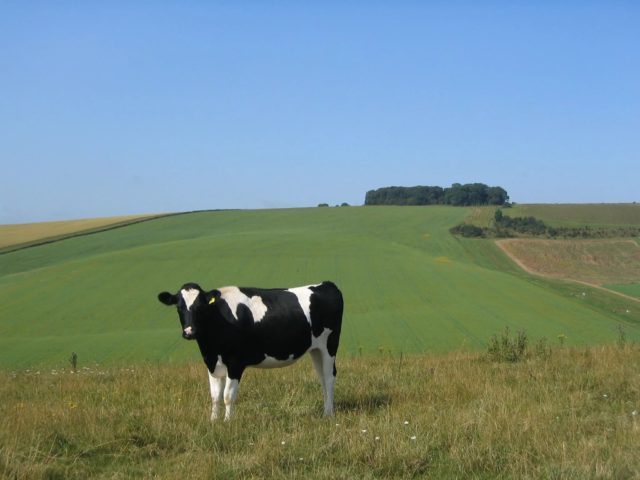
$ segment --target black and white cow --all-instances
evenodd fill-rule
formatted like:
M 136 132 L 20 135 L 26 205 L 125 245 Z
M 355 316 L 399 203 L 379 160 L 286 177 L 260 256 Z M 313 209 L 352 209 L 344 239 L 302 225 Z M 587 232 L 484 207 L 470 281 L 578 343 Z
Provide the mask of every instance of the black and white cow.
M 225 421 L 230 419 L 242 374 L 247 367 L 270 368 L 290 365 L 303 355 L 309 352 L 324 392 L 324 415 L 333 414 L 333 397 L 336 372 L 335 361 L 340 336 L 343 308 L 343 299 L 340 290 L 330 281 L 321 284 L 287 289 L 264 289 L 229 286 L 205 292 L 199 285 L 192 283 L 185 284 L 176 295 L 165 291 L 158 295 L 159 301 L 167 305 L 176 305 L 182 328 L 182 334 L 185 339 L 196 340 L 209 372 L 210 389 L 213 404 L 211 420 L 217 419 L 222 401 L 225 405 Z

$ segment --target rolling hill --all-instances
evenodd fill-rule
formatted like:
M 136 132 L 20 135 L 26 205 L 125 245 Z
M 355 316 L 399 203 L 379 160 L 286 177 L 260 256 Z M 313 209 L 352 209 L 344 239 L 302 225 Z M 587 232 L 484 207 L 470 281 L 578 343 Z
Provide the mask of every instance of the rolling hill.
M 490 337 L 507 326 L 513 330 L 525 329 L 532 338 L 566 336 L 566 343 L 578 345 L 614 341 L 622 324 L 629 340 L 640 339 L 640 309 L 637 304 L 587 287 L 528 276 L 517 267 L 490 241 L 455 238 L 447 230 L 470 214 L 470 209 L 451 207 L 347 207 L 331 208 L 202 212 L 159 218 L 117 229 L 71 238 L 0 255 L 0 366 L 23 368 L 39 365 L 64 365 L 73 351 L 77 353 L 81 364 L 149 361 L 178 362 L 199 357 L 196 346 L 181 339 L 175 312 L 156 301 L 159 290 L 176 290 L 186 281 L 196 281 L 207 289 L 230 284 L 270 287 L 303 285 L 331 279 L 342 288 L 346 304 L 341 350 L 343 355 L 392 352 L 446 351 L 462 347 L 473 349 L 483 348 Z

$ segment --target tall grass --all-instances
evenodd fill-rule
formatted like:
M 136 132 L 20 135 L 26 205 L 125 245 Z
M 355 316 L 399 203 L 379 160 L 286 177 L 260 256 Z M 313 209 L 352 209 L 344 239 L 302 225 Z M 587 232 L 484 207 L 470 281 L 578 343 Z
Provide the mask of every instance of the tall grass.
M 634 478 L 640 470 L 640 347 L 626 343 L 618 346 L 555 349 L 547 356 L 532 356 L 518 363 L 491 363 L 484 354 L 459 351 L 450 354 L 394 357 L 383 355 L 339 359 L 336 417 L 322 418 L 321 394 L 308 360 L 289 368 L 269 371 L 250 370 L 243 381 L 234 421 L 210 424 L 208 390 L 205 369 L 201 364 L 79 368 L 78 374 L 65 371 L 0 372 L 0 476 L 11 478 L 532 478 Z

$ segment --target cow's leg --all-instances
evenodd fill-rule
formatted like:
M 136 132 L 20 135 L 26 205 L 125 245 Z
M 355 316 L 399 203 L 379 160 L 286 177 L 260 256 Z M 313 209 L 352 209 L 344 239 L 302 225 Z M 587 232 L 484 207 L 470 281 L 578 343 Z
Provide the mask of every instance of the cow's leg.
M 329 416 L 333 414 L 333 404 L 335 377 L 335 356 L 331 356 L 327 350 L 321 348 L 309 351 L 314 367 L 318 376 L 323 389 L 324 405 L 324 415 Z
M 224 420 L 227 421 L 231 419 L 233 411 L 233 405 L 237 397 L 239 385 L 239 379 L 231 379 L 228 375 L 226 379 L 226 384 L 224 390 L 225 416 Z
M 323 401 L 326 409 L 327 399 L 327 391 L 324 373 L 323 360 L 323 355 L 321 351 L 317 349 L 309 351 L 310 357 L 311 355 L 313 365 L 316 372 L 323 391 Z
M 225 377 L 217 377 L 209 372 L 210 389 L 212 402 L 211 421 L 213 421 L 217 419 L 219 415 L 221 405 L 223 401 L 225 382 Z
M 333 415 L 333 410 L 334 388 L 336 371 L 335 364 L 335 356 L 331 356 L 327 351 L 322 351 L 322 360 L 324 379 L 325 396 L 324 415 L 327 416 Z
M 318 379 L 322 387 L 323 391 L 323 396 L 325 391 L 325 380 L 323 370 L 323 362 L 322 351 L 315 349 L 314 350 L 310 350 L 309 354 L 310 354 L 314 368 L 318 377 Z

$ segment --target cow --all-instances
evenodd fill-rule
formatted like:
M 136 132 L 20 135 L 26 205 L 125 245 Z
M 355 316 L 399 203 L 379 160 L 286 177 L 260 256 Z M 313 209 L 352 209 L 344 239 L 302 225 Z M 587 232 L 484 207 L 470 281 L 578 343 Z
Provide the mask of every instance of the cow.
M 159 301 L 166 305 L 176 305 L 184 339 L 196 341 L 208 370 L 212 402 L 211 421 L 218 419 L 223 400 L 225 405 L 225 422 L 231 419 L 241 377 L 247 367 L 270 368 L 289 366 L 308 351 L 324 393 L 324 415 L 332 415 L 337 353 L 341 328 L 343 309 L 343 297 L 337 286 L 333 282 L 326 281 L 320 284 L 284 289 L 272 289 L 250 288 L 231 286 L 205 291 L 197 283 L 186 283 L 175 295 L 165 291 L 158 295 Z

